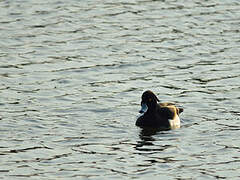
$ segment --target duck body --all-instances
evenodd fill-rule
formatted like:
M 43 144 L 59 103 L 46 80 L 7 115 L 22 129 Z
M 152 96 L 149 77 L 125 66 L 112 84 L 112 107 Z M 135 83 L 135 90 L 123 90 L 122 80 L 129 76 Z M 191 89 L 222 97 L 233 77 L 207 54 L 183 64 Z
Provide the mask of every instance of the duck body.
M 176 107 L 174 103 L 159 103 L 158 104 L 159 100 L 157 97 L 153 92 L 148 90 L 144 92 L 142 96 L 141 107 L 142 107 L 140 111 L 139 111 L 142 115 L 138 118 L 136 122 L 136 126 L 142 127 L 159 128 L 176 128 L 180 127 L 180 120 L 179 115 L 182 111 L 183 113 L 183 108 L 180 108 Z

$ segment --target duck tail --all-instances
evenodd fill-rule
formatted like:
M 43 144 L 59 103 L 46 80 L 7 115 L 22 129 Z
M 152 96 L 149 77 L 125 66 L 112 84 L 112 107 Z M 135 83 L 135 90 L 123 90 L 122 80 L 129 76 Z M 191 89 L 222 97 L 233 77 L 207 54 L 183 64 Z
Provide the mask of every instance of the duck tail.
M 177 108 L 177 113 L 178 115 L 184 111 L 184 109 L 182 108 Z

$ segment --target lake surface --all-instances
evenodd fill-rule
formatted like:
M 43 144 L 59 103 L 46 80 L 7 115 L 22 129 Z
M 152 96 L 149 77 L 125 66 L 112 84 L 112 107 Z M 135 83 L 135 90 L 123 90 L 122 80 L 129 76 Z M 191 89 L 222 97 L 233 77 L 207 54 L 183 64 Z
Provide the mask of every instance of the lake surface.
M 0 179 L 88 179 L 92 180 L 117 179 L 240 179 L 240 173 L 240 64 L 240 0 L 219 1 L 213 0 L 205 1 L 199 0 L 189 1 L 171 0 L 167 1 L 139 0 L 128 1 L 124 0 L 111 1 L 75 0 L 64 1 L 60 0 L 33 1 L 19 0 L 0 0 L 0 153 Z M 156 93 L 161 101 L 175 102 L 185 108 L 181 117 L 182 125 L 179 129 L 167 131 L 148 131 L 135 126 L 142 93 L 149 89 Z

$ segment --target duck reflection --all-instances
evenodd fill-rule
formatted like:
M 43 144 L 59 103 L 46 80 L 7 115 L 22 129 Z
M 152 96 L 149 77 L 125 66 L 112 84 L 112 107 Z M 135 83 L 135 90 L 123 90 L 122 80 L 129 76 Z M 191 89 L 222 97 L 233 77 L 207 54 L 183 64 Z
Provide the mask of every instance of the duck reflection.
M 164 127 L 162 128 L 142 128 L 139 134 L 139 136 L 141 139 L 145 137 L 146 136 L 152 136 L 157 134 L 158 133 L 170 130 L 170 128 L 166 128 Z
M 137 142 L 135 149 L 141 151 L 163 151 L 167 147 L 169 147 L 165 145 L 163 146 L 157 147 L 154 144 L 154 141 L 156 141 L 156 138 L 153 136 L 159 134 L 164 131 L 169 130 L 171 129 L 161 128 L 142 128 L 139 134 L 139 137 L 141 140 Z M 155 147 L 149 147 L 151 146 L 155 146 Z

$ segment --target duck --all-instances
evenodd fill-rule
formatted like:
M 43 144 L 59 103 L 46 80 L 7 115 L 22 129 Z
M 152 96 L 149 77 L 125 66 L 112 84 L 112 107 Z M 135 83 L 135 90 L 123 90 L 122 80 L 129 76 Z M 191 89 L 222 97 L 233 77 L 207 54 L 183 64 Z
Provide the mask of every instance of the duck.
M 147 90 L 142 94 L 141 101 L 141 108 L 139 112 L 141 115 L 137 118 L 136 122 L 136 126 L 144 128 L 144 127 L 151 128 L 162 128 L 173 129 L 180 128 L 180 121 L 179 114 L 183 112 L 183 108 L 175 106 L 175 103 L 167 102 L 160 102 L 160 101 L 157 97 L 151 90 Z

